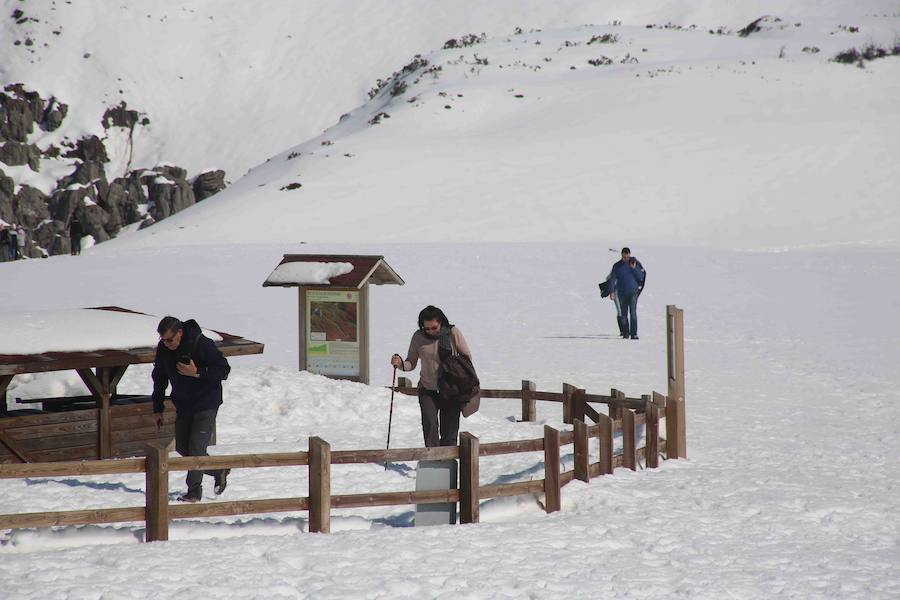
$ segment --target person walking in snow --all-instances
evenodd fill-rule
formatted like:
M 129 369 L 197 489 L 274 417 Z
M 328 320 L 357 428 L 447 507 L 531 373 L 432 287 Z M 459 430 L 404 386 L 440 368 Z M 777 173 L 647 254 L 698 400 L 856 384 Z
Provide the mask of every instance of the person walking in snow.
M 11 239 L 8 228 L 5 224 L 0 227 L 0 262 L 5 262 L 8 260 L 9 252 L 9 246 Z
M 19 242 L 19 246 L 18 257 L 21 258 L 25 258 L 25 228 L 19 225 L 18 238 Z
M 9 259 L 13 261 L 18 260 L 18 232 L 17 228 L 14 223 L 9 230 Z
M 83 228 L 81 223 L 77 216 L 78 215 L 73 215 L 69 228 L 69 232 L 71 251 L 71 255 L 80 255 L 81 249 L 81 240 L 83 236 Z
M 439 350 L 451 351 L 455 349 L 458 353 L 466 356 L 471 362 L 471 352 L 463 335 L 459 328 L 451 324 L 442 310 L 434 306 L 429 305 L 420 312 L 418 318 L 418 328 L 412 336 L 405 361 L 398 353 L 393 355 L 390 362 L 392 366 L 405 372 L 413 370 L 421 359 L 421 368 L 417 391 L 420 406 L 424 441 L 426 447 L 447 446 L 457 445 L 460 415 L 463 410 L 468 417 L 477 408 L 477 403 L 471 399 L 464 409 L 457 399 L 443 397 L 439 390 L 440 364 Z
M 631 251 L 627 246 L 621 249 L 621 259 L 613 264 L 608 280 L 609 284 L 609 297 L 615 303 L 620 334 L 624 339 L 638 340 L 637 302 L 646 278 L 646 273 L 642 265 L 636 258 L 631 256 Z
M 17 243 L 18 247 L 17 254 L 18 258 L 24 258 L 25 247 L 26 239 L 26 233 L 23 227 L 20 224 L 17 231 Z
M 230 374 L 230 365 L 212 340 L 202 334 L 201 329 L 194 319 L 183 322 L 173 316 L 166 316 L 158 324 L 157 331 L 160 336 L 152 373 L 153 387 L 152 401 L 157 427 L 162 427 L 165 395 L 168 384 L 172 387 L 171 398 L 176 410 L 175 431 L 176 450 L 182 456 L 208 456 L 207 450 L 215 424 L 218 409 L 222 402 L 222 383 Z M 203 471 L 189 471 L 186 478 L 187 492 L 179 497 L 180 502 L 199 502 L 202 498 L 202 481 L 204 473 L 215 478 L 214 492 L 218 495 L 225 491 L 230 469 Z

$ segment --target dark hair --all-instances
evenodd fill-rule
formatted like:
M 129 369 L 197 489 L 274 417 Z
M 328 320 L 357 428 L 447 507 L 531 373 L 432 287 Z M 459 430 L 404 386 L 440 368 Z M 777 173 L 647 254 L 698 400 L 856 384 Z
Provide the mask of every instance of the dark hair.
M 169 332 L 176 332 L 183 329 L 183 325 L 180 320 L 172 316 L 165 316 L 159 323 L 157 329 L 158 334 L 163 335 Z
M 626 253 L 631 254 L 631 252 L 630 248 L 627 247 L 623 247 L 621 251 L 622 254 Z
M 418 324 L 419 328 L 423 328 L 425 320 L 426 321 L 438 320 L 443 328 L 445 326 L 450 326 L 449 320 L 443 312 L 442 310 L 432 305 L 428 305 L 420 311 L 418 318 Z

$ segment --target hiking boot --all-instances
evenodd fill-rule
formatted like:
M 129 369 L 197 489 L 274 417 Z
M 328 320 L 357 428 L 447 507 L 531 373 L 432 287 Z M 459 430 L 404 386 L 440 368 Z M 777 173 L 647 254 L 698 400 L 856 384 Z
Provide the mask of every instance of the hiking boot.
M 230 473 L 230 469 L 223 469 L 215 478 L 215 484 L 214 491 L 216 495 L 221 495 L 225 491 L 227 484 L 227 478 Z
M 181 502 L 192 503 L 196 503 L 202 501 L 202 495 L 188 492 L 177 497 L 177 501 Z
M 631 338 L 633 340 L 637 340 L 640 338 L 636 335 L 632 335 Z

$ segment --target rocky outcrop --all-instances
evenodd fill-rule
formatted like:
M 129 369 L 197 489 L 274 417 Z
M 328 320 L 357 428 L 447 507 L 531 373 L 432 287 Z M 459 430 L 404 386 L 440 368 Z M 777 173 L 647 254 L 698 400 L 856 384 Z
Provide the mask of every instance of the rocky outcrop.
M 225 189 L 225 172 L 222 170 L 215 170 L 202 173 L 195 178 L 192 184 L 195 200 L 199 202 Z
M 0 145 L 0 162 L 10 166 L 28 165 L 32 171 L 38 172 L 40 169 L 41 150 L 35 145 L 14 141 L 8 141 Z
M 70 107 L 53 96 L 46 101 L 36 92 L 30 91 L 22 84 L 6 85 L 0 93 L 0 166 L 28 166 L 32 171 L 39 172 L 41 160 L 60 161 L 73 166 L 71 172 L 58 180 L 49 197 L 37 189 L 26 185 L 17 186 L 15 181 L 0 170 L 0 220 L 26 228 L 26 255 L 39 256 L 69 252 L 68 226 L 76 213 L 83 226 L 85 235 L 90 235 L 99 243 L 114 237 L 126 225 L 140 223 L 142 229 L 215 194 L 225 188 L 225 172 L 220 170 L 204 172 L 189 180 L 187 170 L 176 165 L 162 164 L 150 170 L 143 168 L 134 169 L 110 182 L 107 178 L 105 165 L 110 159 L 103 139 L 94 134 L 75 140 L 65 138 L 43 149 L 27 141 L 36 128 L 52 132 L 63 126 Z M 115 127 L 128 129 L 130 140 L 136 126 L 147 126 L 150 121 L 146 115 L 128 107 L 124 101 L 104 111 L 100 124 L 105 131 Z

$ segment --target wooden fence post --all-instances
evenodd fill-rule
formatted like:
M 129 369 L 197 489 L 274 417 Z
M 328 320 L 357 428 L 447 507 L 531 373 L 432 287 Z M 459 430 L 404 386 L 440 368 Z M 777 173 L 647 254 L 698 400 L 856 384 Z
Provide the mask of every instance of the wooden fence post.
M 459 448 L 460 456 L 460 479 L 459 483 L 460 499 L 460 524 L 479 523 L 480 517 L 479 502 L 480 498 L 479 477 L 479 455 L 480 443 L 477 437 L 468 432 L 462 432 L 460 436 Z
M 617 402 L 620 397 L 624 397 L 624 393 L 623 393 L 613 387 L 610 392 L 610 396 L 611 400 L 608 409 L 609 416 L 614 420 L 620 420 L 622 417 L 622 406 Z
M 645 460 L 646 468 L 657 468 L 659 465 L 659 409 L 656 404 L 648 400 L 645 404 L 645 429 L 646 433 L 645 450 Z
M 666 305 L 667 348 L 668 394 L 668 402 L 679 404 L 673 412 L 676 416 L 674 429 L 670 429 L 667 422 L 667 440 L 670 432 L 675 434 L 675 444 L 673 456 L 677 458 L 687 458 L 686 448 L 685 405 L 684 333 L 683 310 L 674 305 Z M 667 454 L 669 446 L 667 442 Z M 667 411 L 667 421 L 669 414 Z
M 674 401 L 677 407 L 677 434 L 676 438 L 678 458 L 687 458 L 686 445 L 686 426 L 685 403 L 684 398 L 678 398 Z
M 573 399 L 576 387 L 567 383 L 563 383 L 563 422 L 566 424 L 573 424 Z
M 636 446 L 635 415 L 633 411 L 627 408 L 622 410 L 623 444 L 623 466 L 632 470 L 636 470 Z
M 601 475 L 608 475 L 613 473 L 613 420 L 606 415 L 601 414 L 599 424 L 598 439 L 600 450 L 600 471 Z
M 560 432 L 545 424 L 544 429 L 544 450 L 545 472 L 544 484 L 545 500 L 545 512 L 549 513 L 561 510 L 560 460 Z
M 145 454 L 145 484 L 146 488 L 145 497 L 145 542 L 168 541 L 168 451 L 165 446 L 148 443 Z
M 586 482 L 590 481 L 589 443 L 588 428 L 583 420 L 576 419 L 574 423 L 574 456 L 575 460 L 574 469 L 574 475 L 576 479 Z
M 533 397 L 533 393 L 536 389 L 536 385 L 534 382 L 527 380 L 522 380 L 521 384 L 522 390 L 522 422 L 532 422 L 536 421 L 536 401 Z
M 329 533 L 330 529 L 330 510 L 331 506 L 330 473 L 331 449 L 327 442 L 318 437 L 309 437 L 309 532 Z
M 667 459 L 675 459 L 680 458 L 679 449 L 679 421 L 680 417 L 679 412 L 679 403 L 673 397 L 667 397 L 665 406 L 666 426 L 666 453 Z

